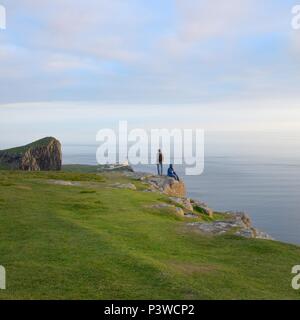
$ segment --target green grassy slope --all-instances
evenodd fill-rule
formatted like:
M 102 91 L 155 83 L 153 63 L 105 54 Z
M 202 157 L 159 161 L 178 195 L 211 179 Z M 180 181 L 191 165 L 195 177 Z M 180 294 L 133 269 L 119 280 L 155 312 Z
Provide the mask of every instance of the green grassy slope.
M 208 237 L 187 230 L 185 218 L 180 218 L 166 211 L 160 211 L 149 208 L 150 203 L 167 200 L 159 194 L 142 192 L 144 186 L 135 181 L 139 191 L 112 189 L 109 184 L 122 179 L 116 174 L 102 177 L 91 174 L 42 172 L 38 173 L 0 171 L 0 264 L 6 268 L 7 276 L 7 290 L 0 290 L 0 299 L 168 299 L 300 299 L 300 293 L 291 288 L 291 267 L 300 263 L 300 247 L 281 243 L 261 240 L 249 240 L 231 236 Z M 77 182 L 75 186 L 57 185 L 53 184 L 53 179 Z
M 95 173 L 99 172 L 99 170 L 103 167 L 99 165 L 84 165 L 70 164 L 68 165 L 63 165 L 62 167 L 62 171 L 66 172 L 90 173 Z
M 0 156 L 2 152 L 3 153 L 14 155 L 21 155 L 23 154 L 30 148 L 40 147 L 48 145 L 50 141 L 54 139 L 55 138 L 50 137 L 46 137 L 46 138 L 41 139 L 26 145 L 18 147 L 16 147 L 4 150 L 0 150 Z

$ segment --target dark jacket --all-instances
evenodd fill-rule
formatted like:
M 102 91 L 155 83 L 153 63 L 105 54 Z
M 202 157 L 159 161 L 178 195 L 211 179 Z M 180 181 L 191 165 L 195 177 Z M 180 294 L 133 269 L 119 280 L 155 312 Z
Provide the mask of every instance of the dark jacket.
M 176 176 L 176 174 L 173 168 L 169 167 L 168 170 L 168 176 L 172 177 Z

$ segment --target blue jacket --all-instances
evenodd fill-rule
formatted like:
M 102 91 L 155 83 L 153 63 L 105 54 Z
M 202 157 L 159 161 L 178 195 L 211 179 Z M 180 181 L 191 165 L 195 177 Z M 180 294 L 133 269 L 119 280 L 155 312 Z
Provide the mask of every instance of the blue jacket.
M 174 169 L 169 167 L 168 170 L 167 175 L 168 173 L 168 176 L 172 177 L 177 174 L 175 173 Z

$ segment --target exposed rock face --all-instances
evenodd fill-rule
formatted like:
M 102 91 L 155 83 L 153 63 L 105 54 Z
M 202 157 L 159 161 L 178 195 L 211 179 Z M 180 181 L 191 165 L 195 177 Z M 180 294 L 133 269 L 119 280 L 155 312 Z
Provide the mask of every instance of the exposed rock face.
M 100 172 L 121 172 L 126 173 L 126 172 L 130 173 L 134 172 L 132 168 L 129 164 L 112 164 L 110 165 L 104 165 L 100 166 L 100 164 L 98 170 Z
M 158 209 L 166 209 L 170 210 L 170 211 L 178 216 L 184 217 L 185 215 L 185 214 L 182 208 L 178 207 L 177 207 L 174 205 L 169 204 L 165 203 L 157 203 L 159 204 L 152 205 L 151 208 Z
M 170 197 L 170 200 L 175 203 L 180 205 L 185 209 L 191 212 L 193 212 L 193 207 L 191 203 L 189 198 L 182 198 L 174 197 Z
M 227 214 L 232 217 L 232 220 L 236 221 L 238 224 L 246 228 L 250 228 L 252 227 L 252 223 L 250 218 L 246 213 L 242 212 L 240 212 L 228 211 Z
M 158 203 L 150 207 L 158 210 L 167 209 L 179 216 L 186 218 L 199 219 L 201 215 L 205 215 L 212 219 L 208 222 L 204 222 L 203 220 L 189 223 L 187 225 L 196 229 L 204 233 L 213 235 L 230 234 L 247 238 L 251 238 L 273 240 L 271 236 L 253 227 L 250 217 L 243 212 L 231 212 L 222 213 L 218 220 L 214 220 L 214 211 L 210 208 L 204 202 L 197 200 L 186 198 L 186 191 L 184 183 L 181 181 L 179 182 L 172 178 L 165 176 L 156 176 L 148 173 L 136 172 L 124 172 L 123 174 L 135 180 L 142 181 L 143 184 L 148 187 L 144 192 L 159 192 L 168 195 L 170 203 Z
M 148 173 L 140 172 L 123 172 L 124 175 L 133 179 L 143 181 L 143 185 L 144 184 L 148 186 L 147 192 L 159 192 L 163 193 L 172 197 L 182 198 L 186 196 L 186 190 L 185 185 L 183 181 L 177 181 L 171 177 L 165 176 L 161 176 L 153 175 Z
M 180 181 L 176 181 L 176 180 L 170 177 L 164 176 L 153 176 L 151 177 L 146 179 L 147 182 L 159 191 L 167 195 L 177 197 L 185 197 L 186 195 L 186 190 L 184 182 Z
M 60 142 L 54 138 L 49 137 L 34 142 L 25 146 L 0 151 L 0 166 L 10 169 L 17 169 L 29 171 L 56 170 L 61 170 L 62 161 L 62 157 L 61 146 Z
M 213 210 L 207 206 L 208 205 L 203 202 L 197 200 L 191 199 L 191 203 L 194 209 L 197 209 L 201 211 L 208 216 L 212 218 L 213 216 Z
M 127 177 L 128 177 L 134 180 L 144 181 L 149 178 L 154 176 L 152 175 L 154 174 L 143 172 L 128 171 L 124 171 L 123 174 L 124 175 Z
M 252 238 L 269 240 L 273 240 L 273 238 L 267 234 L 253 227 L 251 221 L 250 217 L 246 214 L 242 212 L 238 212 L 236 213 L 232 212 L 228 212 L 228 219 L 220 221 L 208 222 L 210 223 L 197 222 L 189 223 L 188 225 L 196 228 L 204 233 L 211 234 L 219 235 L 229 233 L 239 236 L 247 238 Z

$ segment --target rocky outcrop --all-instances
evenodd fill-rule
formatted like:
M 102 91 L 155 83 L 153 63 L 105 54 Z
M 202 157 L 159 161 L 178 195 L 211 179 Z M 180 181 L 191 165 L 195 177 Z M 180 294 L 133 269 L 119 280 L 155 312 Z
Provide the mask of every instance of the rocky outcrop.
M 202 232 L 207 234 L 218 235 L 227 234 L 231 234 L 247 238 L 252 238 L 269 240 L 273 240 L 273 238 L 267 234 L 253 227 L 250 217 L 246 214 L 242 212 L 227 212 L 226 215 L 222 221 L 215 221 L 206 223 L 198 222 L 188 223 L 188 227 L 189 226 L 193 227 Z
M 185 185 L 183 181 L 177 181 L 173 178 L 166 176 L 159 176 L 141 172 L 122 172 L 125 176 L 133 179 L 142 181 L 144 185 L 145 185 L 149 188 L 144 191 L 151 192 L 160 192 L 169 196 L 175 197 L 182 198 L 186 196 L 186 190 Z
M 158 203 L 149 207 L 156 209 L 160 209 L 158 210 L 165 209 L 166 209 L 170 211 L 178 216 L 184 217 L 185 215 L 185 213 L 183 209 L 174 205 L 169 204 L 165 203 Z
M 24 146 L 0 151 L 0 166 L 9 169 L 16 169 L 30 171 L 40 171 L 57 170 L 61 170 L 62 158 L 61 145 L 59 141 L 52 137 L 48 137 Z
M 121 172 L 125 173 L 128 172 L 130 173 L 135 172 L 129 164 L 108 164 L 106 165 L 99 165 L 97 171 L 100 172 Z
M 227 212 L 219 213 L 214 215 L 214 211 L 210 208 L 202 201 L 186 198 L 186 191 L 184 183 L 181 181 L 179 182 L 172 178 L 165 176 L 155 176 L 148 173 L 136 172 L 124 172 L 124 175 L 132 179 L 141 181 L 148 188 L 143 191 L 148 192 L 159 192 L 168 195 L 169 203 L 158 203 L 151 206 L 151 208 L 161 210 L 166 209 L 172 213 L 185 218 L 197 219 L 198 221 L 187 223 L 187 225 L 203 233 L 214 235 L 230 234 L 242 237 L 260 239 L 273 240 L 273 238 L 267 234 L 253 227 L 250 217 L 243 212 Z
M 153 174 L 144 172 L 140 172 L 130 171 L 127 170 L 127 171 L 122 172 L 124 176 L 125 176 L 134 180 L 144 181 L 149 178 L 153 177 Z
M 183 197 L 179 198 L 180 197 L 169 197 L 170 200 L 174 203 L 181 206 L 182 208 L 190 214 L 193 214 L 194 212 L 206 215 L 211 218 L 213 218 L 213 210 L 210 208 L 203 202 L 196 200 Z
M 192 199 L 190 201 L 192 205 L 193 209 L 202 213 L 203 213 L 211 218 L 213 217 L 213 210 L 207 206 L 207 204 L 201 201 Z
M 186 210 L 192 212 L 193 212 L 193 207 L 189 198 L 182 198 L 174 197 L 170 197 L 169 199 L 176 204 L 177 204 L 181 206 Z
M 153 176 L 146 179 L 146 182 L 150 184 L 153 188 L 167 195 L 177 197 L 185 197 L 186 195 L 186 190 L 185 185 L 183 181 L 177 181 L 174 179 L 170 177 L 166 176 Z

